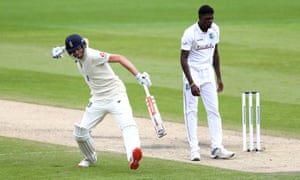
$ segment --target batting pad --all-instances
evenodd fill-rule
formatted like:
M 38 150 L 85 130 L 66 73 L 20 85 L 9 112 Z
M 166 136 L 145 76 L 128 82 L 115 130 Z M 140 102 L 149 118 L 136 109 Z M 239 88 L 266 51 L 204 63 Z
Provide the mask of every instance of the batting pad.
M 78 145 L 81 151 L 84 155 L 90 162 L 95 163 L 97 160 L 97 154 L 95 148 L 95 146 L 89 130 L 83 127 L 81 127 L 77 124 L 75 124 L 75 126 L 73 134 Z

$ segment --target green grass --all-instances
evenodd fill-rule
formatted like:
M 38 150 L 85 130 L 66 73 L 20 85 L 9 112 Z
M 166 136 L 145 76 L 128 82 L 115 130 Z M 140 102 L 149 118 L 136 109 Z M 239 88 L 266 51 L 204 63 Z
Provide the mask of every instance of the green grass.
M 50 54 L 52 47 L 56 45 L 63 45 L 65 37 L 71 33 L 79 33 L 89 38 L 91 47 L 112 53 L 119 53 L 126 56 L 142 71 L 146 71 L 150 73 L 153 84 L 150 90 L 156 98 L 159 107 L 164 120 L 183 123 L 182 110 L 182 74 L 179 61 L 180 41 L 184 29 L 196 21 L 198 8 L 202 3 L 198 1 L 160 0 L 145 1 L 141 0 L 116 1 L 92 0 L 71 2 L 66 0 L 57 1 L 19 0 L 1 2 L 0 11 L 0 98 L 4 99 L 79 109 L 84 109 L 89 97 L 89 92 L 74 64 L 69 57 L 59 60 L 52 60 Z M 275 0 L 255 0 L 247 1 L 233 0 L 225 1 L 209 0 L 204 3 L 211 4 L 215 9 L 215 22 L 221 27 L 221 41 L 219 46 L 221 58 L 221 67 L 225 89 L 220 95 L 220 108 L 224 128 L 241 131 L 241 92 L 245 90 L 258 90 L 261 94 L 261 126 L 263 134 L 281 135 L 300 138 L 299 130 L 300 88 L 299 52 L 300 26 L 300 1 L 289 0 L 285 1 Z M 115 63 L 112 67 L 125 83 L 135 116 L 148 117 L 143 89 L 131 74 Z M 206 119 L 203 107 L 200 102 L 199 113 L 200 125 L 206 125 Z M 211 174 L 216 174 L 211 168 Z
M 135 171 L 129 170 L 129 164 L 123 154 L 100 151 L 98 151 L 99 156 L 99 160 L 96 165 L 86 169 L 78 169 L 75 165 L 81 157 L 78 148 L 62 146 L 12 138 L 0 137 L 1 144 L 0 153 L 1 175 L 1 179 L 6 180 L 12 180 L 21 179 L 25 180 L 30 179 L 101 179 L 105 180 L 126 179 L 165 179 L 180 180 L 184 179 L 188 180 L 197 179 L 260 179 L 265 180 L 270 179 L 296 179 L 298 174 L 296 173 L 287 174 L 283 173 L 248 173 L 229 170 L 188 163 L 183 163 L 166 160 L 163 161 L 158 159 L 144 157 L 141 164 L 141 167 Z

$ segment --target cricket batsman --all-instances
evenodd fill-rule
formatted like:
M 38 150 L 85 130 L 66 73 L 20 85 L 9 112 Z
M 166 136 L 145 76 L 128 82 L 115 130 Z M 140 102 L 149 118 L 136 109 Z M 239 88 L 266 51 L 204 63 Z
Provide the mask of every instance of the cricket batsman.
M 142 151 L 140 143 L 139 132 L 135 121 L 133 117 L 132 109 L 128 99 L 126 89 L 124 84 L 114 72 L 109 64 L 112 63 L 118 63 L 128 70 L 138 81 L 142 86 L 146 85 L 147 87 L 151 86 L 150 76 L 146 72 L 140 73 L 134 65 L 125 57 L 121 55 L 108 53 L 88 47 L 88 41 L 77 34 L 72 34 L 66 37 L 64 47 L 54 47 L 52 50 L 52 58 L 61 58 L 65 50 L 75 62 L 79 71 L 82 75 L 90 90 L 91 94 L 88 105 L 87 105 L 82 118 L 80 122 L 75 124 L 73 134 L 76 141 L 83 155 L 83 159 L 78 163 L 78 167 L 89 167 L 97 162 L 97 155 L 93 138 L 91 135 L 92 129 L 102 121 L 108 113 L 112 114 L 122 132 L 122 135 L 126 151 L 128 161 L 130 162 L 130 169 L 137 169 L 139 166 L 139 162 L 142 158 Z

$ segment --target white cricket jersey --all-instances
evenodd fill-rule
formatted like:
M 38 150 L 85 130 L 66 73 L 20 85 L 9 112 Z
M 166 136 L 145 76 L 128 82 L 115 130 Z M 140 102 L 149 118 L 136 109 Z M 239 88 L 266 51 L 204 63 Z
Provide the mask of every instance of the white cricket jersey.
M 89 87 L 91 91 L 91 101 L 109 100 L 110 99 L 120 92 L 126 92 L 125 86 L 119 78 L 113 71 L 111 67 L 108 62 L 110 54 L 97 50 L 87 47 L 85 50 L 84 55 L 82 59 L 75 59 L 77 63 L 77 67 L 84 78 Z
M 197 22 L 186 29 L 182 37 L 181 42 L 181 49 L 184 50 L 191 51 L 189 52 L 188 63 L 189 65 L 195 67 L 203 66 L 212 65 L 213 61 L 213 54 L 215 49 L 215 45 L 219 42 L 219 35 L 220 37 L 219 27 L 214 23 L 212 23 L 211 28 L 209 28 L 207 32 L 203 32 L 200 28 Z

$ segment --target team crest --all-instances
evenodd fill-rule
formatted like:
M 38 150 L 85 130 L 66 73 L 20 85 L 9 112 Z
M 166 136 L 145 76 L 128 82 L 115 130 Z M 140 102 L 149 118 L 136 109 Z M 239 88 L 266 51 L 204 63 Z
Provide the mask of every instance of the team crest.
M 189 84 L 187 82 L 185 85 L 185 89 L 188 90 L 191 88 Z
M 214 33 L 210 33 L 209 36 L 210 39 L 214 39 L 215 36 Z
M 103 58 L 104 58 L 106 54 L 104 52 L 100 52 L 100 57 Z

